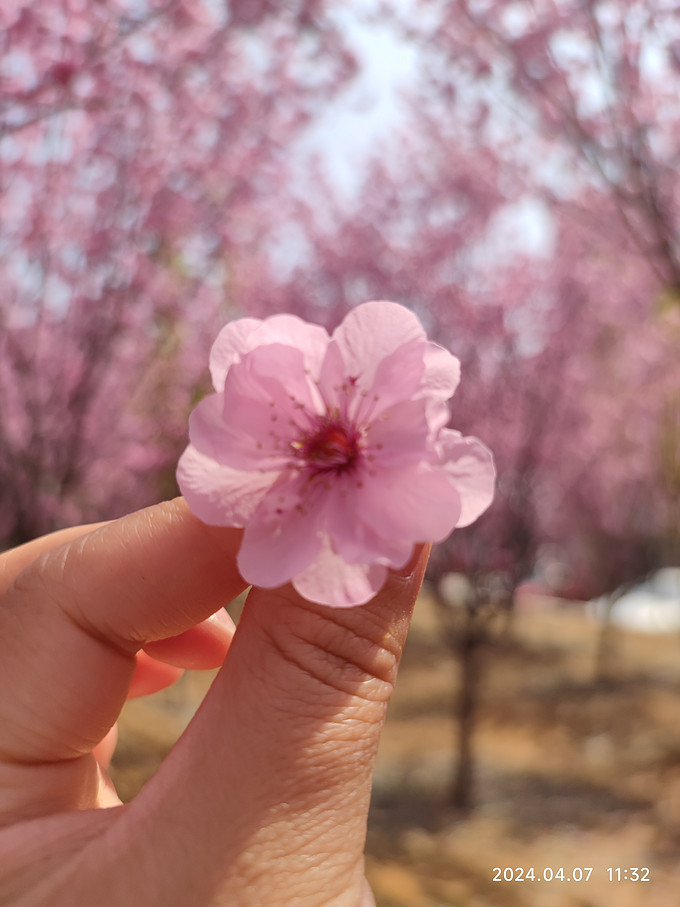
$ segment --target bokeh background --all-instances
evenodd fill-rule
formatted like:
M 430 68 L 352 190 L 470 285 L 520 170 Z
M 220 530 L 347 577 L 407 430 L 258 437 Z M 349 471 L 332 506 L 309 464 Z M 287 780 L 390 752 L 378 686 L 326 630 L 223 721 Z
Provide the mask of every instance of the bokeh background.
M 480 438 L 495 452 L 499 473 L 497 499 L 488 514 L 435 550 L 381 749 L 368 842 L 368 869 L 380 907 L 673 904 L 680 881 L 680 242 L 680 11 L 673 0 L 354 0 L 113 0 L 45 0 L 0 7 L 0 548 L 63 526 L 116 516 L 175 494 L 174 466 L 186 440 L 187 413 L 208 388 L 207 351 L 228 319 L 287 311 L 333 327 L 351 306 L 376 297 L 411 306 L 432 336 L 462 359 L 463 379 L 452 405 L 452 427 Z M 124 796 L 134 796 L 192 714 L 211 677 L 187 674 L 174 689 L 127 707 L 114 771 Z M 530 868 L 594 867 L 589 882 L 494 882 L 494 867 Z M 649 867 L 650 882 L 614 881 L 618 867 Z

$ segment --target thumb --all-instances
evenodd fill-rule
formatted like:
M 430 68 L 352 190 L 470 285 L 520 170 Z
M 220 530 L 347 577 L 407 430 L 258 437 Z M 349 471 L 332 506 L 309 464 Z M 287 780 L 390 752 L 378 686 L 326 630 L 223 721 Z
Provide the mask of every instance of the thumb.
M 382 591 L 364 607 L 337 609 L 306 602 L 289 586 L 272 591 L 252 589 L 224 666 L 195 719 L 162 768 L 111 832 L 121 841 L 134 841 L 135 879 L 148 879 L 144 903 L 172 903 L 176 891 L 191 891 L 193 903 L 253 905 L 293 903 L 303 905 L 370 905 L 363 875 L 363 854 L 372 772 L 381 729 L 429 552 L 421 547 L 405 572 L 391 575 Z M 145 867 L 156 864 L 161 853 L 165 857 L 162 878 L 151 877 Z M 101 859 L 120 849 L 109 840 L 102 844 Z

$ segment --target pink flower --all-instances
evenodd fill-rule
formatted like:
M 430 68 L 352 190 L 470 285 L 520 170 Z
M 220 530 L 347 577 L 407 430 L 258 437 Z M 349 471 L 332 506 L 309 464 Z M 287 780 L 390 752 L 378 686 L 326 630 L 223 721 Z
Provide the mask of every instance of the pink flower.
M 189 418 L 190 443 L 178 463 L 178 483 L 193 512 L 207 524 L 245 528 L 237 562 L 245 581 L 268 589 L 290 581 L 302 596 L 316 602 L 342 607 L 364 604 L 382 587 L 389 568 L 405 567 L 417 542 L 442 541 L 456 527 L 470 524 L 487 508 L 493 498 L 494 470 L 491 453 L 479 442 L 444 427 L 450 417 L 446 403 L 459 381 L 459 362 L 444 349 L 428 341 L 419 320 L 408 309 L 390 302 L 368 302 L 353 309 L 333 334 L 291 315 L 277 315 L 262 321 L 248 318 L 229 323 L 219 334 L 209 357 L 215 393 L 200 402 Z

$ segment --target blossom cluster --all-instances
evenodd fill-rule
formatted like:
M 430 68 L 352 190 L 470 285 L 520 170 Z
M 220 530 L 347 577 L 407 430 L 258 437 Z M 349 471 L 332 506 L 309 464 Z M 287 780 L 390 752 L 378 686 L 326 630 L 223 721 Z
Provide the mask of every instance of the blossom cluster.
M 459 361 L 442 347 L 428 341 L 421 323 L 409 309 L 391 302 L 377 300 L 353 308 L 331 336 L 321 327 L 284 313 L 262 320 L 247 318 L 228 323 L 219 334 L 210 353 L 210 368 L 215 392 L 201 401 L 189 418 L 189 444 L 178 463 L 178 483 L 193 512 L 207 524 L 245 528 L 237 562 L 245 581 L 269 589 L 290 582 L 307 600 L 339 607 L 364 604 L 383 586 L 388 570 L 406 567 L 417 542 L 441 542 L 454 528 L 469 525 L 487 508 L 493 498 L 494 468 L 491 453 L 477 440 L 448 428 L 448 401 L 459 382 Z

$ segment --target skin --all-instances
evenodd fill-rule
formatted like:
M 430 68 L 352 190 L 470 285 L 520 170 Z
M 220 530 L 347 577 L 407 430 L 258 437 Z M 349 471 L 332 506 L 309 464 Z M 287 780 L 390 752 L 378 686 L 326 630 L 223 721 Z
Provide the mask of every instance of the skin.
M 241 531 L 204 526 L 179 498 L 110 523 L 62 531 L 2 555 L 0 565 L 0 904 L 15 907 L 70 907 L 74 904 L 260 907 L 270 905 L 366 907 L 375 904 L 363 874 L 363 853 L 372 772 L 380 733 L 429 551 L 420 546 L 403 572 L 391 574 L 383 590 L 365 607 L 335 609 L 306 602 L 289 587 L 251 591 L 237 633 L 221 607 L 246 587 L 235 566 Z M 115 744 L 115 721 L 127 697 L 166 687 L 187 667 L 208 668 L 225 662 L 195 718 L 154 777 L 131 803 L 122 806 L 105 772 Z

